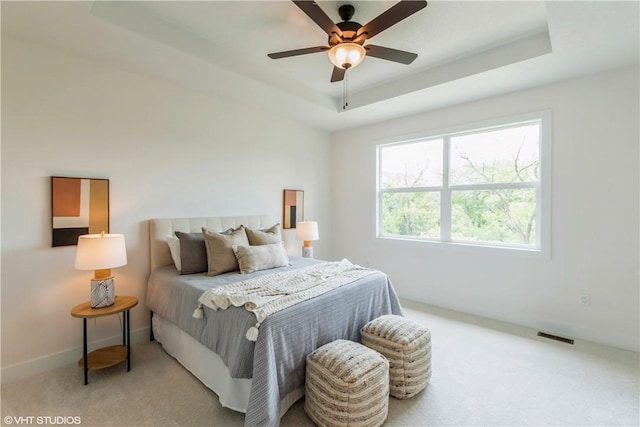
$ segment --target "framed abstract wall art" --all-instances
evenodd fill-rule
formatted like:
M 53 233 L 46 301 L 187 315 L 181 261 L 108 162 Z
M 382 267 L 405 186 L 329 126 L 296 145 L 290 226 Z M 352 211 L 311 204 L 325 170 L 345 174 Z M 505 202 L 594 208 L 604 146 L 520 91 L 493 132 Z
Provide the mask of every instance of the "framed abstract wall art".
M 283 204 L 283 229 L 287 229 L 296 228 L 297 222 L 304 220 L 304 191 L 300 190 L 295 190 L 285 189 L 283 196 L 284 203 Z
M 109 233 L 109 179 L 103 179 L 65 177 L 51 176 L 52 225 L 52 247 L 62 246 L 77 245 L 78 236 L 86 234 L 96 234 L 102 232 Z

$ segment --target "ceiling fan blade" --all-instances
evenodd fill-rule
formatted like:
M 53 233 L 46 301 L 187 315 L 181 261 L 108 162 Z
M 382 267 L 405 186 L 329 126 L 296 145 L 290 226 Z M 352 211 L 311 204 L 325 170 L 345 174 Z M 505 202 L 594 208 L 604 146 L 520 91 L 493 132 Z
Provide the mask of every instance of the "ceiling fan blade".
M 273 53 L 269 53 L 268 56 L 273 59 L 278 59 L 288 57 L 301 55 L 320 52 L 326 51 L 330 49 L 328 46 L 318 46 L 314 47 L 292 50 Z
M 410 64 L 416 59 L 418 55 L 414 53 L 409 52 L 385 47 L 374 45 L 367 45 L 364 47 L 366 51 L 366 55 L 378 58 L 396 62 L 404 64 Z
M 341 37 L 342 37 L 342 31 L 337 26 L 319 6 L 315 1 L 304 1 L 292 0 L 298 7 L 322 29 L 331 37 L 334 33 Z
M 372 20 L 357 31 L 357 36 L 367 32 L 367 39 L 370 39 L 376 35 L 427 6 L 427 1 L 402 0 Z
M 337 67 L 334 66 L 331 78 L 331 82 L 343 81 L 346 70 L 341 68 Z

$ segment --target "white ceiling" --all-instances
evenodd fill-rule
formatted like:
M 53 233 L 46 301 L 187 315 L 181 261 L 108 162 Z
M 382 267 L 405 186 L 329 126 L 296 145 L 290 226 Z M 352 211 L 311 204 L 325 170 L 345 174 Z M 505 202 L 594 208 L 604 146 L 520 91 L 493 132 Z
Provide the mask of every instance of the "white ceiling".
M 317 128 L 334 131 L 473 100 L 638 62 L 640 49 L 639 2 L 550 1 L 430 1 L 427 7 L 376 36 L 371 43 L 417 53 L 419 57 L 409 66 L 370 57 L 348 73 L 349 108 L 342 110 L 343 83 L 329 83 L 332 66 L 324 52 L 276 60 L 267 57 L 267 53 L 328 44 L 326 34 L 290 1 L 186 1 L 12 2 L 2 1 L 2 35 L 44 44 L 123 68 L 165 79 L 236 102 L 245 102 L 294 117 Z M 339 22 L 337 8 L 344 3 L 354 4 L 356 10 L 353 20 L 365 24 L 393 5 L 395 1 L 343 1 L 318 1 L 332 20 Z

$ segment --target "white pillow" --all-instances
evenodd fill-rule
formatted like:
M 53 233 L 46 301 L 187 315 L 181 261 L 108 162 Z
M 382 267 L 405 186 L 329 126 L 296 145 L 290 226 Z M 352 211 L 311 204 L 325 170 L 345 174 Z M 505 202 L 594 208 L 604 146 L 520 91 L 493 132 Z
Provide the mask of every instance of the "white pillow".
M 166 238 L 174 264 L 178 271 L 181 271 L 181 262 L 180 243 L 179 239 L 176 237 L 171 236 Z
M 256 246 L 247 246 L 233 245 L 232 248 L 237 260 L 241 274 L 248 274 L 256 271 L 285 266 L 289 266 L 289 260 L 282 243 L 275 243 Z

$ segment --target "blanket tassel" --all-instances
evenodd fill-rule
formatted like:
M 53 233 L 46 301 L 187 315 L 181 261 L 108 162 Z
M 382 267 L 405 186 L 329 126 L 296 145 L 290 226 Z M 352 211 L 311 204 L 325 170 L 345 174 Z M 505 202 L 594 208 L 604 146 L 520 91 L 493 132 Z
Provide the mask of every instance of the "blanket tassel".
M 196 319 L 202 319 L 204 316 L 204 312 L 202 304 L 199 304 L 197 308 L 194 311 L 192 316 Z
M 251 341 L 257 341 L 258 336 L 259 332 L 260 323 L 259 322 L 254 326 L 253 326 L 248 330 L 246 334 L 246 338 Z

